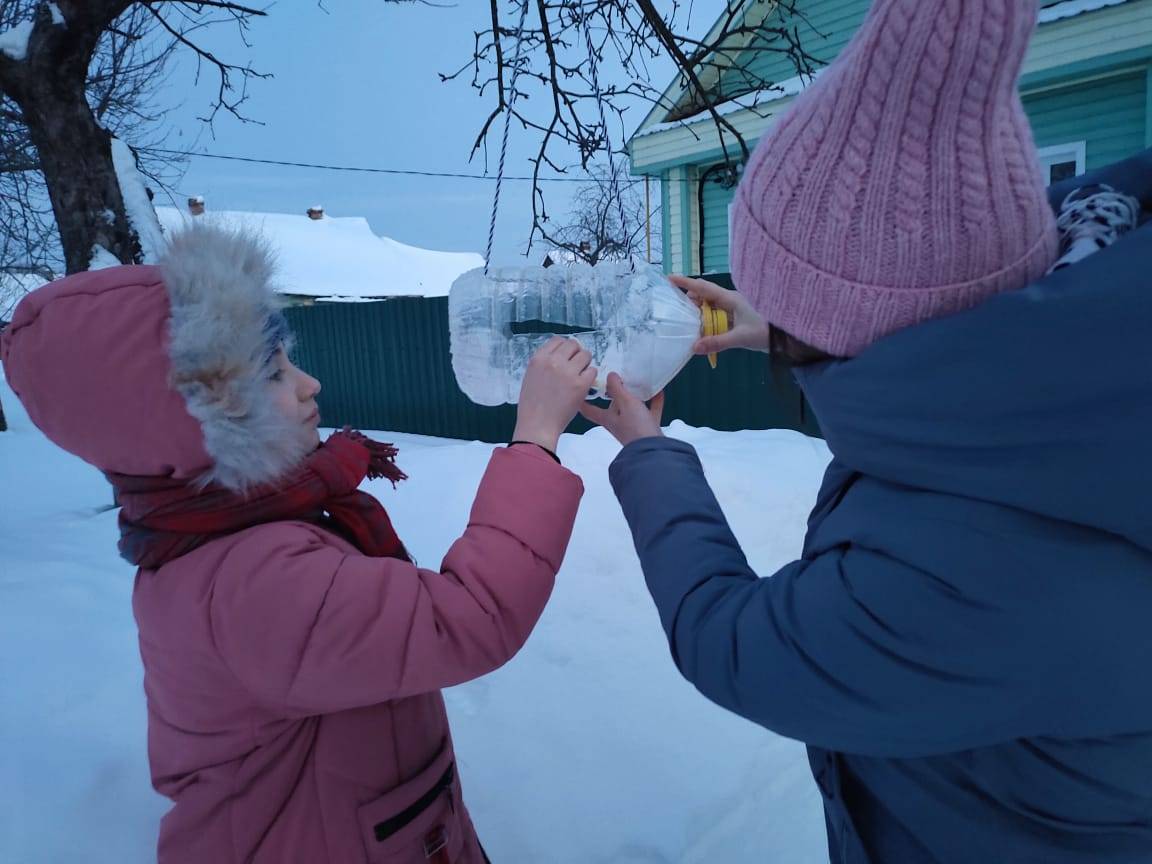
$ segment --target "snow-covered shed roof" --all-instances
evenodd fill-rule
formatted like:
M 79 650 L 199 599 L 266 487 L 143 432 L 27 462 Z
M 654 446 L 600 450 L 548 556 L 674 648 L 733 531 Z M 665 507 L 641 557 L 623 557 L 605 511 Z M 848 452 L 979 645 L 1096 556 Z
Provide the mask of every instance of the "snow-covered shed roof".
M 259 232 L 272 244 L 280 264 L 280 289 L 283 293 L 327 300 L 358 300 L 404 296 L 438 297 L 447 295 L 454 280 L 464 272 L 484 265 L 480 254 L 437 251 L 411 246 L 373 233 L 366 219 L 359 217 L 329 217 L 313 219 L 304 214 L 266 213 L 235 211 L 208 212 L 201 216 L 192 216 L 174 207 L 161 207 L 156 209 L 165 231 L 177 230 L 191 219 L 202 219 Z

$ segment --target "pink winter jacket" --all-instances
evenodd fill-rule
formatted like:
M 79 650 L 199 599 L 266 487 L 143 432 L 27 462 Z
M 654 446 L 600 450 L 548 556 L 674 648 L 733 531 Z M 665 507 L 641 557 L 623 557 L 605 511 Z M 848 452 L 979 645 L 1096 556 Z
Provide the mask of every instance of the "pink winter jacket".
M 580 480 L 543 454 L 519 448 L 495 451 L 464 534 L 450 549 L 438 573 L 391 559 L 368 558 L 335 536 L 307 523 L 271 523 L 208 544 L 156 570 L 139 572 L 134 593 L 149 713 L 149 755 L 155 788 L 177 802 L 161 825 L 160 864 L 324 862 L 423 863 L 441 828 L 452 864 L 480 864 L 482 856 L 463 800 L 440 688 L 471 680 L 501 666 L 521 648 L 544 607 L 566 548 L 581 492 Z
M 443 844 L 450 864 L 481 864 L 480 846 L 464 805 L 440 688 L 474 679 L 506 663 L 523 645 L 546 604 L 567 545 L 583 488 L 580 479 L 531 446 L 497 450 L 480 485 L 467 527 L 435 572 L 396 560 L 367 557 L 334 535 L 304 521 L 271 523 L 215 540 L 154 571 L 139 570 L 134 591 L 149 722 L 148 751 L 154 787 L 175 802 L 161 823 L 160 864 L 404 864 L 446 860 L 435 849 Z M 196 478 L 212 463 L 199 428 L 170 386 L 171 364 L 164 345 L 173 327 L 161 272 L 153 267 L 123 267 L 70 277 L 38 291 L 22 302 L 2 340 L 7 378 L 36 424 L 58 444 L 108 472 Z

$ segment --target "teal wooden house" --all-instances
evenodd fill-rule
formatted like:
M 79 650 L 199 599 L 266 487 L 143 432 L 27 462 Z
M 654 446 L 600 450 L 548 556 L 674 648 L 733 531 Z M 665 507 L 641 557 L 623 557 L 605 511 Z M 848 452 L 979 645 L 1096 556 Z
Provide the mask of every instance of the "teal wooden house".
M 1152 0 L 1045 0 L 1021 80 L 1022 98 L 1033 127 L 1043 172 L 1050 182 L 1102 166 L 1152 146 Z M 693 93 L 678 80 L 665 91 L 663 100 L 640 125 L 629 144 L 633 173 L 659 179 L 663 224 L 663 263 L 667 272 L 703 273 L 728 271 L 728 210 L 740 166 L 726 162 L 713 121 Z M 731 63 L 701 71 L 701 82 L 729 121 L 739 130 L 751 149 L 805 86 L 790 60 L 781 53 L 755 41 L 729 52 Z M 748 23 L 764 22 L 794 29 L 806 51 L 824 64 L 834 59 L 864 18 L 871 0 L 802 0 L 794 17 L 770 0 L 748 0 L 742 13 Z M 749 92 L 748 79 L 777 85 L 765 91 Z M 730 143 L 729 154 L 740 154 Z

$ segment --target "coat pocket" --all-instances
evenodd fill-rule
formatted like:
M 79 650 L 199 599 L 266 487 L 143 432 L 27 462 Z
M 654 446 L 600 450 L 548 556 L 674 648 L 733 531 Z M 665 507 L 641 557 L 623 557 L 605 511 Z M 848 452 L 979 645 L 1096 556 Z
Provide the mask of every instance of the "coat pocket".
M 407 782 L 358 809 L 358 819 L 369 864 L 422 864 L 460 861 L 465 844 L 468 821 L 462 818 L 463 810 L 452 750 L 446 745 L 428 766 Z

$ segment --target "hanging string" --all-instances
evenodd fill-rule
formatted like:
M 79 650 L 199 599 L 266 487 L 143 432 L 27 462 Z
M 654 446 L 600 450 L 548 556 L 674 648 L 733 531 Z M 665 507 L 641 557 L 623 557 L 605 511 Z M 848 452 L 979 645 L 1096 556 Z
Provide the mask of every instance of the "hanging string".
M 520 70 L 520 61 L 523 43 L 522 36 L 530 0 L 522 0 L 521 13 L 518 27 L 515 32 L 516 46 L 508 100 L 506 104 L 501 148 L 487 243 L 484 272 L 487 276 L 491 260 L 496 223 L 504 174 L 509 131 L 513 108 L 517 94 L 516 83 Z M 494 38 L 499 39 L 501 34 L 495 33 Z

